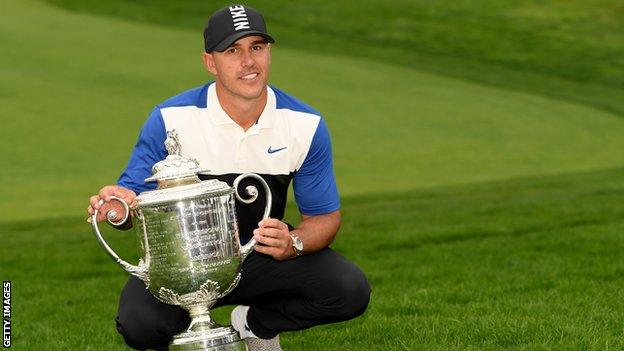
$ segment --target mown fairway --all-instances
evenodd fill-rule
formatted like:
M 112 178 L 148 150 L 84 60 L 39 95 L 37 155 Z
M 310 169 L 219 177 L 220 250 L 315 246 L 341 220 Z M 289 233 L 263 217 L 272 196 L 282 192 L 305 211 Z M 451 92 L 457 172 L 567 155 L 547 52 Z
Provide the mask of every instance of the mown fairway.
M 274 49 L 271 83 L 303 99 L 324 113 L 332 132 L 337 176 L 343 197 L 344 226 L 334 247 L 358 263 L 367 273 L 375 291 L 368 313 L 355 321 L 282 336 L 286 350 L 550 350 L 624 350 L 622 332 L 624 265 L 624 171 L 623 8 L 614 1 L 535 4 L 531 2 L 396 2 L 383 5 L 376 2 L 316 4 L 255 1 L 250 3 L 268 14 L 269 27 L 278 41 Z M 147 113 L 160 100 L 210 79 L 200 67 L 201 29 L 208 14 L 222 3 L 199 9 L 196 2 L 53 1 L 63 8 L 36 1 L 3 2 L 0 29 L 4 49 L 0 59 L 0 106 L 4 135 L 0 142 L 4 164 L 0 171 L 0 277 L 13 281 L 13 347 L 18 350 L 125 350 L 113 324 L 118 294 L 127 276 L 101 251 L 84 220 L 88 196 L 105 184 L 115 181 Z M 107 232 L 113 246 L 130 261 L 137 261 L 134 234 Z M 228 309 L 220 309 L 216 316 L 226 322 Z M 294 206 L 287 217 L 296 222 Z

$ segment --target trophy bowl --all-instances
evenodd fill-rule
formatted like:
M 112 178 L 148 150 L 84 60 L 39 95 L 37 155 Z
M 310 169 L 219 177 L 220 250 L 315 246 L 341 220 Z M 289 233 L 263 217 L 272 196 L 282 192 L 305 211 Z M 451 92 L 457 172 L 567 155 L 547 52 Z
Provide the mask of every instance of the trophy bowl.
M 257 188 L 253 186 L 245 187 L 246 197 L 240 195 L 238 189 L 240 181 L 247 178 L 253 178 L 260 182 L 266 193 L 266 204 L 263 218 L 267 218 L 271 207 L 271 192 L 266 182 L 258 174 L 249 173 L 238 176 L 231 187 L 218 180 L 201 181 L 196 175 L 201 172 L 197 161 L 181 157 L 176 133 L 171 131 L 165 143 L 170 155 L 152 167 L 153 176 L 145 180 L 158 182 L 157 189 L 139 194 L 131 207 L 119 198 L 111 197 L 112 201 L 120 201 L 125 210 L 121 220 L 117 221 L 118 213 L 112 210 L 105 215 L 112 226 L 123 225 L 130 215 L 140 243 L 140 259 L 137 265 L 130 264 L 119 257 L 110 247 L 100 233 L 96 219 L 99 211 L 92 214 L 91 221 L 96 238 L 109 255 L 126 271 L 142 280 L 151 293 L 159 300 L 165 303 L 180 306 L 189 312 L 192 320 L 187 330 L 173 337 L 169 350 L 191 350 L 230 351 L 246 349 L 237 332 L 230 326 L 220 326 L 211 319 L 209 312 L 217 300 L 232 291 L 240 280 L 242 263 L 248 254 L 252 252 L 256 242 L 253 238 L 244 246 L 240 245 L 234 199 L 249 204 L 258 198 Z

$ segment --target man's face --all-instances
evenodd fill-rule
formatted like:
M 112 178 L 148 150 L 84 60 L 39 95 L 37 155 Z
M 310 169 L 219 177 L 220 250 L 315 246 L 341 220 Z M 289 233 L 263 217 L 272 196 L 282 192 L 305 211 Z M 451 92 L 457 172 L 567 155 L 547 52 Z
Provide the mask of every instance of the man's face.
M 258 99 L 266 93 L 266 86 L 268 81 L 270 61 L 270 45 L 266 43 L 265 39 L 260 36 L 248 36 L 240 39 L 234 43 L 223 52 L 204 53 L 204 62 L 206 67 L 216 78 L 217 84 L 221 86 L 229 98 L 241 98 L 249 100 Z

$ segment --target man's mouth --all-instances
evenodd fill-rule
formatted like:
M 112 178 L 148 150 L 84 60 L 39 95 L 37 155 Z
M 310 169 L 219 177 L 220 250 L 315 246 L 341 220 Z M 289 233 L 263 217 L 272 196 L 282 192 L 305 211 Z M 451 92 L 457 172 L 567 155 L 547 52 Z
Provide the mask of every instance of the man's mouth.
M 258 73 L 251 73 L 240 77 L 240 79 L 247 80 L 251 80 L 255 79 L 258 75 Z

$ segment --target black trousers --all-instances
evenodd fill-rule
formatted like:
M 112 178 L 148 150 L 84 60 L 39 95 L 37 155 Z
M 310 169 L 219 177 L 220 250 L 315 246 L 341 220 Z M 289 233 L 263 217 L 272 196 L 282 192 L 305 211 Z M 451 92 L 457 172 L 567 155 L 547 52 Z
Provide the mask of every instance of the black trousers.
M 327 248 L 316 253 L 278 262 L 269 256 L 254 252 L 243 262 L 243 274 L 237 287 L 228 295 L 218 301 L 216 306 L 231 305 L 249 305 L 248 324 L 254 333 L 261 338 L 271 338 L 281 332 L 300 330 L 323 324 L 345 321 L 358 316 L 364 312 L 368 304 L 371 290 L 366 278 L 359 268 L 331 249 Z M 147 349 L 166 350 L 172 336 L 186 329 L 190 323 L 190 318 L 187 312 L 179 307 L 165 304 L 157 300 L 145 287 L 144 282 L 132 276 L 123 289 L 120 298 L 118 314 L 116 319 L 117 329 L 129 346 L 135 349 Z

